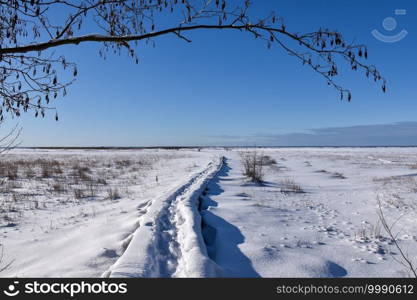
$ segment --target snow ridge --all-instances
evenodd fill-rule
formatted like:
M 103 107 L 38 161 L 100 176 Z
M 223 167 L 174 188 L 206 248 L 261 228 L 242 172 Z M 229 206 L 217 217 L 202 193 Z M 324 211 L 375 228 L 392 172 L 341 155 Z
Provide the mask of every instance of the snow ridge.
M 222 168 L 224 157 L 211 161 L 204 170 L 191 177 L 184 185 L 170 191 L 167 196 L 157 198 L 145 207 L 138 208 L 143 214 L 140 219 L 138 229 L 134 232 L 124 253 L 109 270 L 104 273 L 103 277 L 216 277 L 219 273 L 219 268 L 208 256 L 201 230 L 201 216 L 198 210 L 199 197 L 209 183 Z

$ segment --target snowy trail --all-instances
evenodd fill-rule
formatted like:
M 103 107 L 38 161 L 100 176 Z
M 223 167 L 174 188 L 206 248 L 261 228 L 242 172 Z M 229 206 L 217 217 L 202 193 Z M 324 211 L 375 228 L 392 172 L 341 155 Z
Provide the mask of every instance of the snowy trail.
M 169 192 L 168 196 L 164 196 L 148 202 L 138 209 L 142 211 L 137 230 L 127 240 L 127 248 L 123 254 L 109 270 L 104 273 L 102 277 L 213 277 L 217 275 L 219 269 L 214 262 L 209 259 L 201 232 L 201 217 L 198 211 L 198 204 L 199 198 L 209 182 L 213 179 L 222 167 L 224 158 L 220 158 L 215 162 L 210 162 L 204 170 L 191 177 L 185 184 Z

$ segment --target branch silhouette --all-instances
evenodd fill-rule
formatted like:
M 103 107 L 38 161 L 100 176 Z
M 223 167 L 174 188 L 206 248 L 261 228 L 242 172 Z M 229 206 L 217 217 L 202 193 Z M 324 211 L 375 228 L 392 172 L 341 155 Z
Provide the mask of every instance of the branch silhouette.
M 79 45 L 90 42 L 100 44 L 99 56 L 106 58 L 109 52 L 118 54 L 125 53 L 138 63 L 136 47 L 139 42 L 154 43 L 156 38 L 168 35 L 173 35 L 189 43 L 193 40 L 186 35 L 192 32 L 208 30 L 227 30 L 250 34 L 254 38 L 265 43 L 268 48 L 276 45 L 324 78 L 325 82 L 340 92 L 340 98 L 350 101 L 352 97 L 351 91 L 335 81 L 335 77 L 339 75 L 342 62 L 354 71 L 362 70 L 365 75 L 381 82 L 383 92 L 386 92 L 386 81 L 374 65 L 366 63 L 369 51 L 365 45 L 347 42 L 339 31 L 323 28 L 307 33 L 296 33 L 288 30 L 282 17 L 273 12 L 262 18 L 251 16 L 250 9 L 253 4 L 249 1 L 202 0 L 198 1 L 176 0 L 25 0 L 15 1 L 0 1 L 0 99 L 2 106 L 0 110 L 0 121 L 5 113 L 18 117 L 23 112 L 34 110 L 36 117 L 45 115 L 45 111 L 54 108 L 50 106 L 50 101 L 67 94 L 67 87 L 73 83 L 78 73 L 76 64 L 66 60 L 64 55 L 57 55 L 60 47 L 66 45 Z M 69 76 L 57 76 L 63 72 L 70 72 L 72 79 L 62 79 Z M 58 10 L 65 16 L 59 19 L 55 14 Z

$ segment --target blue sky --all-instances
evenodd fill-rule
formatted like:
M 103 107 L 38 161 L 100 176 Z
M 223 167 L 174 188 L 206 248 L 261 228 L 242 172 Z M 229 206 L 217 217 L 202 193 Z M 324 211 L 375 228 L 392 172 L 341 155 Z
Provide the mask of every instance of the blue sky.
M 256 1 L 252 15 L 263 15 L 272 10 L 283 16 L 289 31 L 309 32 L 324 27 L 341 31 L 346 37 L 368 45 L 370 63 L 377 65 L 388 81 L 388 94 L 382 94 L 380 87 L 359 73 L 349 72 L 338 78 L 339 82 L 353 91 L 353 103 L 340 102 L 338 92 L 328 86 L 321 78 L 277 47 L 267 50 L 264 44 L 242 33 L 222 31 L 202 31 L 189 34 L 194 43 L 189 44 L 171 35 L 156 39 L 156 47 L 146 46 L 138 48 L 140 62 L 137 66 L 126 56 L 111 56 L 106 60 L 99 58 L 97 44 L 64 47 L 57 49 L 78 64 L 79 75 L 76 82 L 70 87 L 68 96 L 54 102 L 60 114 L 60 122 L 55 122 L 52 114 L 43 119 L 36 119 L 30 114 L 7 122 L 9 127 L 18 121 L 23 128 L 21 139 L 23 146 L 142 146 L 189 145 L 316 145 L 319 140 L 323 144 L 365 144 L 371 141 L 388 145 L 401 143 L 417 145 L 417 134 L 400 135 L 417 121 L 417 81 L 416 77 L 417 61 L 414 55 L 417 45 L 417 1 L 411 1 L 293 0 L 273 1 Z M 374 38 L 370 32 L 375 29 L 386 35 L 394 35 L 405 29 L 409 34 L 398 43 L 384 43 Z M 383 28 L 382 21 L 388 17 L 394 17 L 398 23 L 397 28 L 389 32 Z M 341 129 L 329 136 L 327 128 L 355 128 L 361 128 L 350 135 Z M 407 15 L 394 15 L 394 9 L 407 9 Z

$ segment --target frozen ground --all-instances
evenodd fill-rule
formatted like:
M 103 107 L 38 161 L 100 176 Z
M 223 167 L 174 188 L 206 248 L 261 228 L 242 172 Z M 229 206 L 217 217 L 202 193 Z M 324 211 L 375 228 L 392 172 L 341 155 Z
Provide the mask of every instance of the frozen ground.
M 174 189 L 188 181 L 190 177 L 206 168 L 208 163 L 213 160 L 213 153 L 199 153 L 195 151 L 167 151 L 163 150 L 129 151 L 67 151 L 16 150 L 1 157 L 4 169 L 0 194 L 0 240 L 3 250 L 3 258 L 0 267 L 11 262 L 10 267 L 0 273 L 1 276 L 36 277 L 99 277 L 113 265 L 129 245 L 133 234 L 140 225 L 140 220 L 149 205 L 168 194 Z M 17 178 L 7 176 L 11 168 L 7 163 L 18 165 Z M 35 162 L 27 166 L 24 161 Z
M 10 263 L 0 276 L 81 277 L 111 276 L 116 277 L 407 277 L 411 274 L 402 264 L 401 255 L 382 227 L 378 217 L 378 198 L 389 225 L 395 223 L 393 230 L 402 249 L 417 265 L 417 148 L 299 148 L 271 149 L 256 150 L 262 155 L 271 157 L 268 165 L 264 166 L 264 184 L 253 184 L 244 177 L 240 153 L 249 149 L 157 150 L 98 150 L 90 151 L 48 150 L 15 150 L 1 157 L 0 172 L 0 242 L 3 253 L 0 269 Z
M 260 151 L 277 161 L 265 169 L 265 183 L 261 185 L 250 184 L 243 176 L 238 150 L 227 153 L 226 165 L 215 181 L 211 183 L 209 196 L 205 200 L 208 207 L 203 213 L 210 257 L 220 266 L 223 276 L 241 277 L 388 277 L 409 277 L 409 271 L 395 260 L 401 260 L 399 253 L 381 226 L 378 216 L 378 196 L 389 225 L 393 223 L 400 217 L 393 230 L 398 236 L 399 244 L 416 264 L 417 250 L 417 186 L 415 165 L 417 149 L 393 148 L 363 149 L 316 149 L 266 149 Z

